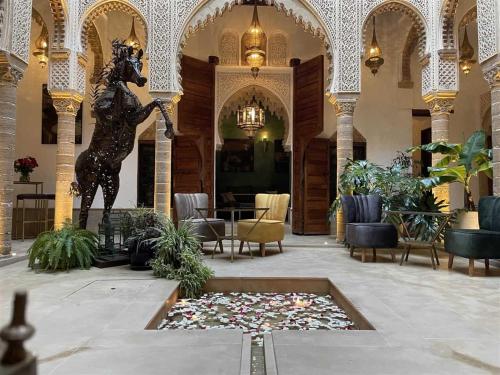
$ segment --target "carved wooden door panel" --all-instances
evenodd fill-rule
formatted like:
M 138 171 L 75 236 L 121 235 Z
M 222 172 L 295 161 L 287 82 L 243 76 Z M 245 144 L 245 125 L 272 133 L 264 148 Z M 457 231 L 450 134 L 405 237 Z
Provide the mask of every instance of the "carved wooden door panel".
M 315 138 L 308 143 L 305 154 L 304 169 L 304 234 L 329 234 L 329 227 L 327 215 L 330 203 L 329 191 L 330 175 L 330 156 L 329 145 L 330 143 L 328 139 L 323 139 Z
M 206 192 L 209 196 L 209 204 L 213 206 L 214 182 L 214 147 L 215 65 L 187 56 L 183 56 L 181 64 L 182 70 L 182 82 L 184 94 L 178 106 L 178 128 L 181 140 L 174 143 L 174 166 L 173 170 L 174 192 Z M 177 168 L 181 169 L 180 176 L 175 176 L 178 172 Z M 183 155 L 186 151 L 190 155 Z M 196 172 L 196 180 L 194 175 Z
M 198 193 L 203 191 L 202 167 L 203 161 L 195 140 L 188 136 L 177 136 L 174 138 L 173 157 L 173 189 L 174 193 Z
M 324 92 L 324 61 L 323 56 L 319 56 L 313 59 L 294 67 L 294 104 L 293 127 L 293 210 L 292 229 L 295 234 L 307 234 L 305 223 L 306 218 L 305 211 L 305 172 L 304 174 L 305 151 L 309 142 L 323 130 Z

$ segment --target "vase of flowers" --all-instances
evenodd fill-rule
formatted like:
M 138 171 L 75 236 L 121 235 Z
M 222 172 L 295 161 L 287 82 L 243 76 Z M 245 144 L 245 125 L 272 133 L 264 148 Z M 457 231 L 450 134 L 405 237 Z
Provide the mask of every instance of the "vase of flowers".
M 30 180 L 30 173 L 32 173 L 37 166 L 38 168 L 38 164 L 35 158 L 28 156 L 28 157 L 17 159 L 14 163 L 14 168 L 16 173 L 20 173 L 21 175 L 19 179 L 20 182 L 29 182 Z

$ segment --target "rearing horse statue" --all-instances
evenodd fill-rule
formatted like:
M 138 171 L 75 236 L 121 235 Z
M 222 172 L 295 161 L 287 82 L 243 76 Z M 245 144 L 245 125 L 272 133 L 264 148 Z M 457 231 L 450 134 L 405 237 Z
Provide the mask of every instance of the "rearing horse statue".
M 119 176 L 123 160 L 131 153 L 134 147 L 137 126 L 146 120 L 155 108 L 159 108 L 166 121 L 165 137 L 172 139 L 174 134 L 172 124 L 162 102 L 157 98 L 143 108 L 138 98 L 127 86 L 128 81 L 142 88 L 148 80 L 141 74 L 143 64 L 141 60 L 143 53 L 141 49 L 135 55 L 132 47 L 129 47 L 118 41 L 113 41 L 113 59 L 103 71 L 93 94 L 94 98 L 93 109 L 96 119 L 96 124 L 92 139 L 88 149 L 80 154 L 76 162 L 76 182 L 72 184 L 72 190 L 77 195 L 81 195 L 82 199 L 79 220 L 80 228 L 86 228 L 89 210 L 93 202 L 99 185 L 102 189 L 104 198 L 103 221 L 108 221 L 110 212 L 116 199 L 119 189 Z

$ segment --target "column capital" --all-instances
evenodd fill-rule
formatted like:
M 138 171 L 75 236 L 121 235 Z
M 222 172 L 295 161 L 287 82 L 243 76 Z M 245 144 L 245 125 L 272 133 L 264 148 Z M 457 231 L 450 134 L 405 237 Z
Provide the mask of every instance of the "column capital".
M 55 108 L 57 113 L 64 113 L 76 116 L 78 112 L 80 105 L 83 101 L 83 97 L 78 93 L 62 92 L 52 92 L 51 94 L 53 101 L 53 105 Z
M 10 85 L 16 87 L 23 76 L 23 72 L 21 69 L 14 66 L 8 63 L 0 63 L 0 84 L 5 85 Z
M 456 92 L 451 92 L 447 93 L 434 93 L 424 96 L 423 99 L 426 103 L 432 115 L 442 113 L 446 113 L 448 114 L 452 112 L 454 108 L 454 101 L 456 96 Z
M 337 116 L 348 115 L 352 116 L 354 112 L 356 106 L 357 100 L 357 95 L 342 95 L 334 95 L 330 96 L 329 100 L 333 105 L 335 109 Z
M 492 89 L 495 87 L 500 87 L 500 56 L 495 60 L 491 62 L 487 62 L 483 64 L 483 70 L 484 76 L 490 87 Z

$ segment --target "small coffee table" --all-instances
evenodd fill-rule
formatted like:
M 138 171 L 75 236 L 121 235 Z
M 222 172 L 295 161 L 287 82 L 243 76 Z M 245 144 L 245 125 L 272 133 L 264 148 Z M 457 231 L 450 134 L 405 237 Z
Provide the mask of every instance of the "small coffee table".
M 269 210 L 269 208 L 247 208 L 227 207 L 225 208 L 216 208 L 212 209 L 206 208 L 195 208 L 200 214 L 204 220 L 216 236 L 218 241 L 225 240 L 231 240 L 231 262 L 235 261 L 234 260 L 234 242 L 236 238 L 234 229 L 235 223 L 235 213 L 248 212 L 262 212 L 257 220 L 247 233 L 248 236 L 255 228 Z M 210 222 L 207 217 L 209 212 L 229 212 L 231 216 L 231 234 L 228 236 L 220 236 Z M 247 243 L 251 257 L 253 258 L 253 253 L 252 253 L 250 245 Z M 212 252 L 212 258 L 214 258 L 215 248 Z

